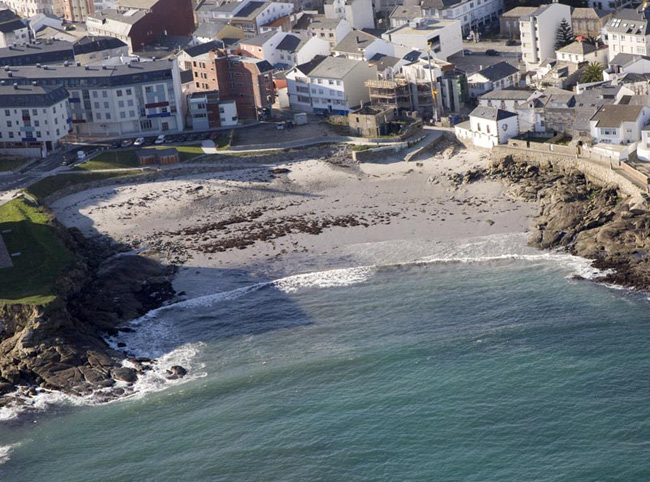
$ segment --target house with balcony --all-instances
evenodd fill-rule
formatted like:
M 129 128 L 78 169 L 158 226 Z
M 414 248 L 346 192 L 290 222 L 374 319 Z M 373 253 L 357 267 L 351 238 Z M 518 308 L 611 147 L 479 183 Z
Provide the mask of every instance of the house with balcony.
M 292 68 L 286 75 L 288 96 L 291 108 L 300 111 L 327 114 L 347 115 L 354 108 L 359 107 L 370 100 L 368 90 L 365 86 L 365 81 L 377 78 L 377 71 L 376 67 L 365 62 L 352 60 L 341 57 L 331 57 L 317 56 L 310 62 Z
M 611 144 L 629 144 L 637 142 L 641 139 L 641 132 L 650 119 L 650 108 L 642 104 L 605 104 L 599 108 L 595 115 L 591 118 L 590 123 L 591 136 L 596 143 Z

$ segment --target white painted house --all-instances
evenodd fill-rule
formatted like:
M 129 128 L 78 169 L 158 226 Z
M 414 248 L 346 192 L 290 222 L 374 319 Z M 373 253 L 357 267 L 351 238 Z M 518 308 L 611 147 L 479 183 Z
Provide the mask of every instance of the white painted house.
M 469 115 L 470 120 L 457 125 L 455 129 L 456 136 L 461 140 L 470 141 L 476 146 L 490 149 L 500 144 L 505 144 L 511 138 L 518 134 L 518 125 L 517 114 L 493 107 L 478 106 Z
M 431 48 L 434 56 L 439 59 L 447 61 L 448 57 L 463 50 L 462 34 L 460 22 L 456 21 L 418 18 L 413 20 L 407 24 L 399 26 L 384 33 L 381 37 L 395 44 L 404 46 L 426 52 Z
M 341 57 L 317 57 L 307 64 L 297 65 L 286 74 L 288 99 L 293 110 L 329 114 L 347 115 L 351 110 L 369 101 L 369 93 L 365 85 L 365 81 L 377 78 L 377 67 L 364 62 L 352 60 Z
M 650 9 L 624 9 L 617 12 L 613 16 L 602 29 L 603 38 L 609 48 L 609 58 L 612 59 L 618 54 L 649 55 L 650 51 Z
M 502 61 L 479 71 L 471 75 L 467 79 L 470 96 L 475 98 L 493 90 L 519 86 L 521 76 L 519 69 L 504 61 Z
M 309 35 L 328 41 L 331 49 L 342 40 L 346 35 L 352 31 L 352 27 L 348 21 L 344 19 L 329 19 L 322 16 L 318 16 L 310 19 L 310 22 L 306 29 Z
M 372 0 L 326 0 L 324 7 L 325 17 L 331 19 L 344 19 L 354 28 L 360 30 L 366 28 L 373 29 L 375 26 L 373 4 Z
M 500 89 L 491 91 L 479 97 L 479 105 L 483 106 L 499 108 L 510 112 L 517 113 L 519 107 L 525 106 L 530 101 L 542 95 L 542 93 L 538 91 L 525 90 L 521 89 Z
M 556 32 L 564 19 L 571 25 L 571 8 L 567 5 L 556 3 L 543 5 L 536 10 L 520 19 L 520 28 L 522 59 L 524 62 L 527 70 L 534 70 L 534 67 L 546 59 L 553 58 L 555 54 Z
M 597 62 L 604 66 L 607 66 L 607 54 L 608 50 L 605 48 L 599 48 L 588 42 L 576 41 L 568 45 L 557 50 L 555 53 L 557 60 L 570 63 L 579 64 L 586 62 Z
M 601 106 L 594 116 L 590 119 L 590 133 L 595 142 L 606 144 L 629 144 L 637 142 L 641 139 L 641 131 L 650 119 L 650 108 L 644 105 L 632 104 L 606 104 Z

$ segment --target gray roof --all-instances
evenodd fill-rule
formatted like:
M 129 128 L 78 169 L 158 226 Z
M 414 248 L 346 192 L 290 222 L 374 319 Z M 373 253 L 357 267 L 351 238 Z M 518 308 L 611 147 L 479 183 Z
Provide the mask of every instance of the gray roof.
M 650 10 L 640 11 L 633 9 L 622 9 L 615 13 L 615 15 L 610 19 L 606 25 L 607 33 L 616 33 L 634 35 L 646 35 L 650 34 L 650 25 L 648 21 L 650 17 Z
M 359 53 L 360 50 L 364 49 L 373 43 L 378 38 L 359 30 L 353 30 L 344 37 L 333 49 L 333 51 L 351 53 Z
M 405 19 L 410 20 L 422 16 L 422 8 L 418 5 L 407 6 L 405 5 L 396 5 L 389 15 L 390 19 Z
M 94 52 L 100 52 L 105 50 L 109 50 L 126 47 L 128 45 L 121 40 L 114 37 L 104 36 L 85 36 L 74 43 L 74 52 L 76 55 Z
M 287 34 L 277 46 L 276 49 L 279 50 L 291 52 L 295 52 L 306 43 L 310 39 L 304 37 L 293 34 Z
M 191 47 L 184 50 L 185 53 L 191 57 L 196 57 L 217 49 L 223 48 L 223 42 L 218 40 L 215 40 L 208 42 Z
M 504 61 L 498 63 L 479 71 L 478 73 L 492 82 L 506 78 L 520 71 L 517 68 Z
M 200 24 L 193 34 L 196 37 L 202 37 L 213 38 L 228 24 L 225 22 L 205 22 Z
M 559 52 L 573 54 L 580 54 L 584 55 L 588 54 L 597 50 L 597 48 L 592 44 L 588 42 L 583 42 L 575 41 L 557 50 Z
M 337 27 L 342 20 L 339 18 L 333 19 L 322 17 L 313 17 L 310 24 L 308 25 L 308 29 L 316 28 L 319 29 L 333 29 Z
M 534 92 L 530 90 L 518 89 L 512 89 L 508 88 L 506 89 L 501 89 L 493 90 L 481 96 L 481 99 L 494 100 L 507 100 L 524 101 L 530 98 Z
M 618 53 L 614 58 L 610 60 L 609 64 L 618 66 L 625 67 L 641 59 L 650 59 L 650 57 L 646 56 L 626 53 Z
M 270 31 L 247 39 L 243 39 L 241 42 L 242 44 L 258 46 L 262 46 L 269 40 L 278 32 L 275 31 Z
M 259 1 L 251 1 L 235 14 L 235 17 L 254 18 L 258 14 L 260 9 L 261 9 L 265 6 L 267 2 Z
M 497 121 L 517 116 L 517 114 L 504 110 L 494 107 L 482 106 L 478 106 L 470 113 L 470 117 L 477 117 L 483 119 Z
M 516 7 L 502 14 L 502 17 L 507 17 L 520 18 L 529 15 L 538 9 L 535 7 L 519 6 L 521 7 Z
M 540 15 L 544 12 L 549 8 L 550 8 L 551 4 L 544 4 L 546 5 L 542 5 L 536 9 L 532 12 L 521 17 L 522 20 L 530 20 L 531 17 L 535 17 Z
M 423 0 L 421 4 L 423 9 L 430 9 L 443 10 L 458 4 L 464 0 Z
M 65 41 L 54 40 L 49 42 L 41 41 L 20 46 L 0 48 L 0 65 L 31 65 L 51 63 L 60 63 L 74 60 L 73 44 Z
M 611 104 L 604 104 L 591 119 L 593 121 L 597 121 L 596 127 L 613 127 L 611 128 L 619 127 L 624 122 L 635 122 L 643 110 L 644 106 L 635 104 L 631 105 Z
M 365 62 L 348 59 L 341 57 L 327 57 L 309 74 L 310 76 L 334 79 L 341 79 L 356 67 Z
M 21 19 L 16 19 L 5 22 L 0 23 L 0 32 L 5 33 L 11 32 L 22 29 L 26 28 L 26 26 Z
M 4 108 L 13 107 L 17 108 L 24 107 L 44 107 L 54 105 L 66 99 L 69 95 L 67 91 L 62 87 L 49 87 L 29 85 L 20 85 L 15 88 L 13 85 L 5 84 L 7 85 L 0 85 L 0 107 Z
M 88 16 L 89 19 L 96 19 L 96 21 L 101 22 L 105 20 L 109 20 L 120 23 L 129 25 L 133 25 L 146 16 L 146 12 L 142 10 L 130 11 L 130 15 L 125 15 L 126 12 L 121 12 L 114 9 L 105 9 Z
M 368 62 L 373 64 L 377 66 L 378 71 L 384 71 L 385 69 L 394 67 L 401 59 L 392 56 L 388 56 L 383 54 L 377 53 L 372 58 L 368 59 Z
M 40 68 L 32 66 L 11 67 L 11 70 L 0 69 L 0 79 L 10 82 L 26 83 L 35 80 L 42 80 L 56 82 L 60 79 L 76 79 L 80 78 L 91 79 L 97 79 L 97 85 L 121 85 L 125 77 L 139 76 L 144 81 L 144 75 L 156 72 L 164 72 L 171 77 L 172 62 L 165 60 L 154 61 L 132 62 L 126 65 L 122 64 L 109 66 L 105 69 L 100 66 L 53 65 Z
M 324 61 L 328 57 L 321 55 L 316 55 L 311 61 L 298 65 L 295 68 L 299 71 L 305 75 L 309 75 L 318 65 Z

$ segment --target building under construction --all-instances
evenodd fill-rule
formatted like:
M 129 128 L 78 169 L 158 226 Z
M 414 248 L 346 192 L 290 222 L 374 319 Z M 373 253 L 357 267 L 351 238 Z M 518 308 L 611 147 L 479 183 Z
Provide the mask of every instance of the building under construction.
M 433 112 L 432 107 L 433 103 L 432 99 L 431 84 L 428 82 L 410 82 L 405 78 L 399 76 L 392 80 L 369 80 L 365 82 L 365 86 L 369 89 L 370 104 L 387 107 L 391 107 L 397 109 L 400 114 L 416 111 L 420 113 L 423 117 L 431 117 Z

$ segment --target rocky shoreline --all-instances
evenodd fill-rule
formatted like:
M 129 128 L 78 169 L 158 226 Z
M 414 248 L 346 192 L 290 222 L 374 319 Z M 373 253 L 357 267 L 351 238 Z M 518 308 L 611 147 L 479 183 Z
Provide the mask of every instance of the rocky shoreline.
M 575 256 L 593 260 L 593 265 L 604 273 L 597 281 L 613 284 L 632 289 L 650 290 L 650 208 L 643 197 L 626 195 L 617 186 L 605 184 L 597 180 L 589 179 L 585 174 L 560 163 L 555 164 L 551 162 L 538 165 L 526 162 L 517 162 L 508 156 L 493 162 L 487 170 L 469 172 L 466 177 L 470 181 L 485 175 L 501 179 L 510 185 L 512 196 L 538 203 L 540 211 L 534 222 L 534 233 L 529 244 L 540 249 L 563 249 Z
M 117 247 L 95 241 L 87 241 L 76 229 L 61 231 L 69 248 L 77 254 L 77 261 L 74 267 L 58 280 L 59 299 L 51 306 L 44 308 L 28 305 L 6 305 L 0 308 L 0 407 L 26 403 L 30 398 L 47 389 L 79 397 L 101 392 L 101 400 L 106 401 L 126 395 L 138 376 L 155 367 L 155 360 L 131 358 L 127 367 L 122 362 L 128 354 L 110 348 L 104 338 L 122 331 L 129 331 L 128 322 L 159 306 L 174 296 L 171 282 L 174 270 L 146 257 L 121 253 L 115 254 Z M 179 367 L 168 374 L 171 379 L 184 375 L 184 370 Z

